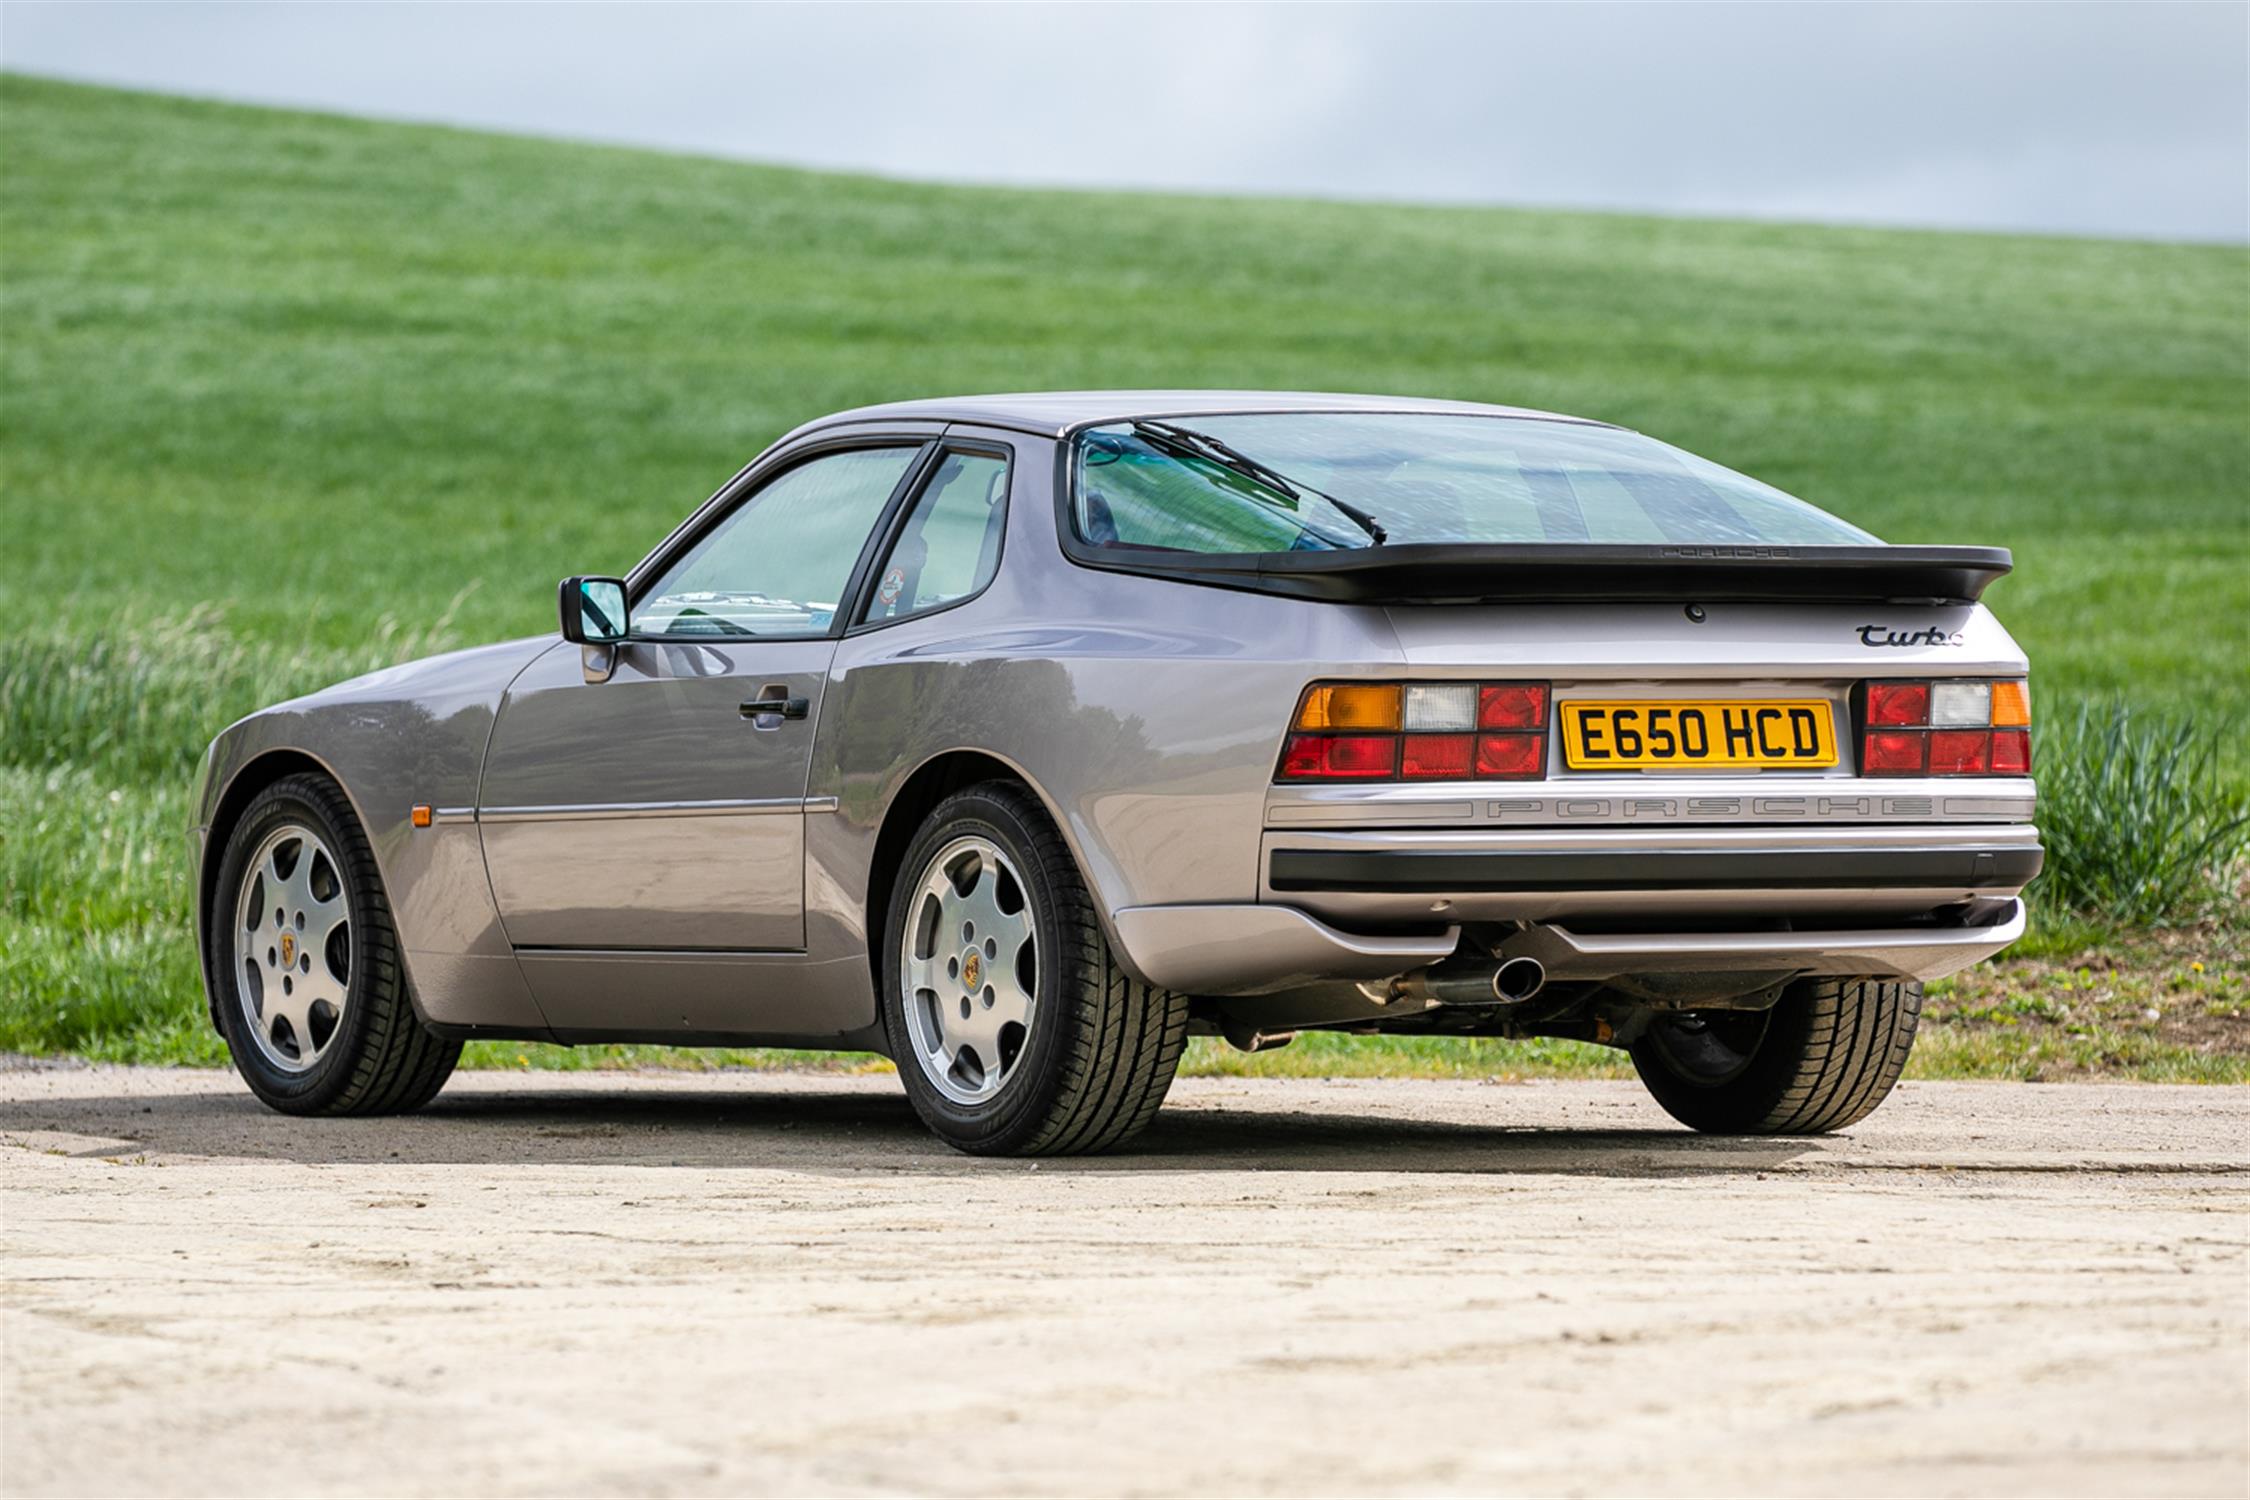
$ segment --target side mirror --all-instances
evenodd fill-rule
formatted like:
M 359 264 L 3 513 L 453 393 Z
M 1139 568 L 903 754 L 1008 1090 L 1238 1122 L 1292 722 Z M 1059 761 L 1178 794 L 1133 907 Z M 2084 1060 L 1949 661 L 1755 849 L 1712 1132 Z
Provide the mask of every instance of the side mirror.
M 615 577 L 575 576 L 562 580 L 559 593 L 561 632 L 566 640 L 584 645 L 606 645 L 625 639 L 629 632 L 628 608 L 624 581 Z

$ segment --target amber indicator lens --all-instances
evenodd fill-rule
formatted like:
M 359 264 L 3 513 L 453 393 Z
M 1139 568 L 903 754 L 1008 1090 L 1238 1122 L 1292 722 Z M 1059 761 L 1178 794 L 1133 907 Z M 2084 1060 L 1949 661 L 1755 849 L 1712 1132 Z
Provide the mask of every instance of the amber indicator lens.
M 2031 722 L 2027 682 L 2021 681 L 2003 681 L 1992 684 L 1990 721 L 1996 728 L 2011 727 L 2027 727 Z
M 1316 686 L 1306 690 L 1296 718 L 1296 728 L 1307 731 L 1398 730 L 1401 725 L 1402 690 L 1397 684 L 1337 684 Z

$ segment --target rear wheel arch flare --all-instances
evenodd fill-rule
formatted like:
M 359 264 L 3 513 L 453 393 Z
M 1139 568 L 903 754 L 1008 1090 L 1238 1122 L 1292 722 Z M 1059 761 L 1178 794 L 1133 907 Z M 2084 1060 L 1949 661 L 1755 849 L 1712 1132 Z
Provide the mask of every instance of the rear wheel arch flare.
M 864 894 L 864 909 L 869 927 L 869 959 L 879 981 L 881 958 L 878 934 L 900 862 L 929 812 L 951 793 L 982 781 L 999 780 L 1028 783 L 1018 770 L 983 751 L 955 750 L 938 754 L 915 769 L 899 787 L 883 814 Z
M 964 748 L 940 753 L 921 764 L 904 780 L 884 811 L 864 894 L 870 970 L 879 993 L 882 973 L 881 934 L 898 868 L 929 813 L 950 794 L 982 782 L 997 781 L 1019 785 L 1030 791 L 1068 846 L 1072 844 L 1067 823 L 1044 791 L 1021 768 L 988 752 Z M 1085 862 L 1073 846 L 1073 854 L 1084 877 Z

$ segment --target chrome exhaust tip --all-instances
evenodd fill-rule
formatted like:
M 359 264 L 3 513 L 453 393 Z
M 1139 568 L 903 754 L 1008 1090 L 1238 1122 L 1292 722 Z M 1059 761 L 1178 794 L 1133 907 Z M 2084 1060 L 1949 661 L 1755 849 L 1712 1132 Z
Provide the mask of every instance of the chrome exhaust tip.
M 1547 978 L 1544 966 L 1538 959 L 1517 955 L 1502 962 L 1494 973 L 1493 984 L 1494 993 L 1502 1001 L 1512 1003 L 1525 1001 L 1535 997 L 1544 987 Z

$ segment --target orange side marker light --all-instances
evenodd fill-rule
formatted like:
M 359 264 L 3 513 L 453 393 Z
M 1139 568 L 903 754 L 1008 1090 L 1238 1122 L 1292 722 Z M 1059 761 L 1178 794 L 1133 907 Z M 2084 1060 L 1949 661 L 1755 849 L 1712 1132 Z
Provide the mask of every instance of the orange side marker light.
M 419 804 L 412 807 L 410 817 L 411 825 L 416 828 L 426 828 L 431 826 L 433 813 L 430 805 Z

